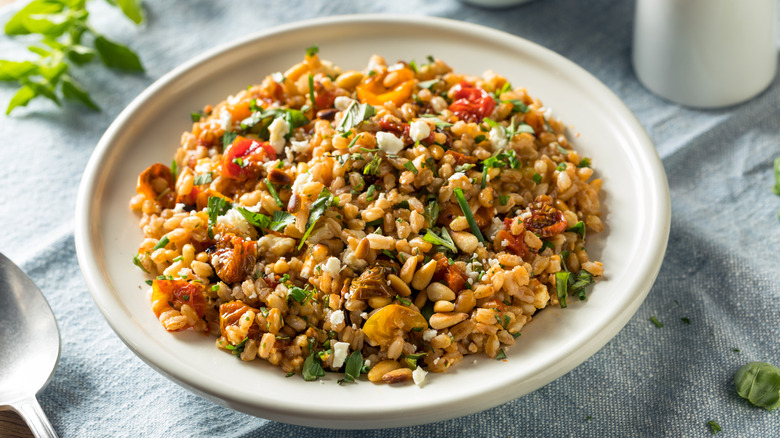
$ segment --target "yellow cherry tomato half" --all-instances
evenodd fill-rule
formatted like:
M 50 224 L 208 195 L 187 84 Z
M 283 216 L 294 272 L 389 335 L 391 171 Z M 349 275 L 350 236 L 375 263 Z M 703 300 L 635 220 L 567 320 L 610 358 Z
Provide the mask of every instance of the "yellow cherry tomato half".
M 365 323 L 362 330 L 372 342 L 382 345 L 390 342 L 394 339 L 397 329 L 401 329 L 407 332 L 416 329 L 426 329 L 428 325 L 426 320 L 421 313 L 411 308 L 396 304 L 390 304 L 375 312 Z
M 360 102 L 380 106 L 389 101 L 394 102 L 396 106 L 400 106 L 408 100 L 416 84 L 414 72 L 406 67 L 389 72 L 385 71 L 365 78 L 357 87 L 357 97 Z M 392 74 L 396 74 L 396 78 L 390 87 L 385 87 L 384 84 L 385 77 Z

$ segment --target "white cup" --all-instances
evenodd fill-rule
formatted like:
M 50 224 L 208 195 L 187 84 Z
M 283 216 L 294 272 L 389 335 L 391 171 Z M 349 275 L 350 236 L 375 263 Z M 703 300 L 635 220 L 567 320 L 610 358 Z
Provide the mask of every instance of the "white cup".
M 664 98 L 690 107 L 709 108 L 723 107 L 743 102 L 762 92 L 774 79 L 778 61 L 777 42 L 777 0 L 637 0 L 633 44 L 633 64 L 637 77 L 648 89 Z

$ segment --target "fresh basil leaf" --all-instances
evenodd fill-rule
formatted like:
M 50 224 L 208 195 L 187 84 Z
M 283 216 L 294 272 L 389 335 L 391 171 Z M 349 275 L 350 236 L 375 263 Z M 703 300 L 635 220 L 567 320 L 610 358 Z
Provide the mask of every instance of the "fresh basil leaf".
M 431 79 L 433 80 L 424 81 L 419 83 L 418 86 L 423 89 L 428 89 L 430 90 L 436 84 L 440 82 L 440 80 L 438 79 Z
M 37 96 L 37 94 L 33 88 L 27 85 L 25 85 L 18 90 L 16 94 L 12 97 L 6 110 L 6 115 L 10 114 L 12 110 L 18 107 L 23 107 L 27 105 L 31 100 Z
M 428 222 L 430 227 L 435 226 L 438 219 L 440 208 L 437 200 L 435 198 L 430 201 L 426 205 L 424 209 L 424 215 Z
M 500 349 L 497 354 L 496 356 L 496 360 L 502 360 L 506 359 L 506 355 L 503 349 Z
M 762 407 L 770 411 L 780 407 L 780 368 L 765 362 L 750 362 L 739 369 L 734 376 L 734 385 L 739 396 L 746 399 L 751 403 L 756 406 Z
M 348 107 L 344 112 L 342 119 L 337 128 L 337 131 L 342 132 L 346 132 L 357 126 L 364 121 L 369 119 L 376 114 L 376 110 L 373 106 L 366 103 L 359 104 L 357 101 L 352 101 Z
M 31 15 L 39 15 L 59 13 L 64 10 L 65 4 L 61 2 L 54 2 L 43 0 L 33 0 L 13 16 L 6 24 L 4 30 L 7 35 L 24 35 L 32 32 L 26 27 L 25 22 Z
M 561 308 L 567 308 L 567 303 L 566 301 L 568 293 L 568 284 L 570 273 L 561 271 L 556 273 L 556 287 L 557 295 Z
M 353 351 L 347 359 L 345 363 L 345 374 L 344 378 L 339 380 L 338 383 L 345 383 L 343 382 L 351 383 L 358 379 L 361 373 L 363 366 L 364 361 L 363 360 L 362 353 L 359 351 Z
M 38 71 L 39 67 L 35 64 L 29 61 L 17 62 L 14 61 L 0 60 L 0 80 L 5 81 L 15 81 L 34 74 Z
M 68 47 L 67 54 L 68 58 L 76 64 L 79 65 L 83 65 L 88 63 L 92 61 L 96 55 L 96 51 L 88 47 L 81 45 L 73 45 Z
M 292 286 L 288 291 L 288 297 L 302 304 L 304 304 L 312 295 L 314 291 L 304 289 L 296 286 Z
M 141 0 L 116 0 L 118 5 L 124 14 L 131 20 L 138 25 L 144 21 L 144 17 L 142 7 Z
M 299 244 L 298 249 L 301 249 L 317 222 L 322 216 L 328 207 L 329 208 L 332 204 L 334 199 L 330 192 L 327 188 L 323 188 L 318 197 L 312 204 L 309 211 L 309 217 L 307 221 L 307 228 Z
M 513 114 L 518 113 L 526 113 L 529 111 L 529 107 L 519 99 L 510 99 L 512 100 L 508 100 L 502 101 L 508 103 L 509 103 L 513 105 L 513 107 L 511 111 Z
M 443 129 L 449 127 L 450 127 L 454 124 L 446 122 L 445 122 L 437 117 L 437 116 L 429 114 L 423 114 L 422 117 L 425 118 L 429 119 L 433 121 L 436 128 Z
M 319 49 L 318 45 L 314 45 L 307 48 L 305 53 L 306 55 L 306 57 L 311 57 L 319 53 Z
M 580 234 L 583 240 L 585 239 L 586 230 L 585 223 L 582 221 L 578 221 L 577 223 L 570 228 L 565 231 L 574 232 Z
M 302 375 L 305 381 L 314 381 L 321 377 L 325 377 L 325 372 L 322 366 L 320 358 L 314 348 L 314 342 L 310 342 L 310 351 L 302 366 Z
M 208 172 L 208 173 L 199 174 L 194 177 L 194 185 L 201 185 L 210 184 L 213 180 L 212 172 Z
M 238 136 L 238 134 L 234 132 L 230 131 L 226 131 L 223 135 L 222 140 L 223 150 L 227 150 L 227 149 L 235 140 Z
M 708 424 L 712 433 L 712 434 L 716 434 L 722 430 L 721 426 L 715 421 L 714 420 L 710 420 L 709 422 L 708 420 Z
M 137 55 L 131 50 L 125 46 L 111 41 L 101 35 L 95 38 L 95 46 L 102 61 L 106 66 L 128 72 L 143 72 L 144 69 Z
M 38 14 L 30 15 L 23 19 L 23 25 L 29 32 L 44 35 L 53 38 L 61 37 L 73 24 L 74 19 L 69 13 L 55 13 L 46 15 Z
M 441 231 L 442 235 L 440 236 L 435 233 L 432 229 L 428 229 L 426 233 L 423 237 L 423 240 L 430 243 L 443 246 L 454 253 L 458 253 L 458 250 L 446 229 L 447 228 L 442 228 Z
M 100 110 L 99 106 L 91 99 L 86 91 L 80 87 L 71 79 L 66 77 L 62 81 L 62 86 L 63 96 L 67 99 L 79 102 L 94 110 Z

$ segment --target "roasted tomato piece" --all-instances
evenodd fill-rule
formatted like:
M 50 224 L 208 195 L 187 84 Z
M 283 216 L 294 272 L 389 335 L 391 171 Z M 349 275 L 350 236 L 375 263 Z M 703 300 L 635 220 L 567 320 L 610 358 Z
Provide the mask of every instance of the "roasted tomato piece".
M 139 175 L 137 183 L 137 192 L 158 203 L 164 208 L 173 208 L 175 205 L 175 186 L 172 173 L 169 167 L 159 163 L 156 163 L 147 168 Z
M 494 240 L 494 248 L 498 251 L 503 249 L 524 258 L 528 255 L 529 251 L 523 239 L 523 233 L 517 236 L 515 236 L 504 230 L 500 230 L 497 234 Z
M 484 90 L 468 83 L 469 82 L 462 81 L 454 87 L 453 102 L 449 108 L 455 115 L 464 120 L 478 123 L 491 114 L 495 107 L 495 102 L 491 96 Z
M 184 280 L 163 280 L 155 279 L 152 284 L 152 310 L 158 318 L 166 312 L 173 310 L 180 312 L 183 305 L 187 305 L 193 309 L 199 318 L 203 318 L 206 306 L 206 298 L 204 292 L 205 288 L 203 284 L 197 283 L 191 283 Z M 161 321 L 167 330 L 172 331 L 176 331 L 185 329 L 193 326 L 186 322 L 186 317 L 182 316 L 176 316 Z
M 460 292 L 464 287 L 468 279 L 464 271 L 456 265 L 449 265 L 447 269 L 446 276 L 445 280 L 449 288 L 456 293 Z
M 394 295 L 393 291 L 387 283 L 387 274 L 391 270 L 383 266 L 375 266 L 366 270 L 358 277 L 352 280 L 349 288 L 352 298 L 364 300 L 373 297 L 389 297 Z
M 551 200 L 547 195 L 543 195 L 536 198 L 534 202 L 528 207 L 532 215 L 524 220 L 524 225 L 526 229 L 544 238 L 559 234 L 565 231 L 567 227 L 567 222 L 562 212 L 551 206 Z
M 222 161 L 222 175 L 228 178 L 237 179 L 245 179 L 256 175 L 260 173 L 262 163 L 271 160 L 275 160 L 277 156 L 272 146 L 267 142 L 263 142 L 251 139 L 241 136 L 237 136 L 233 143 L 227 147 L 224 153 Z
M 474 218 L 476 223 L 479 228 L 482 229 L 490 225 L 495 214 L 495 207 L 480 207 L 477 211 L 473 213 Z
M 414 72 L 408 68 L 403 68 L 390 72 L 386 71 L 378 73 L 374 75 L 365 77 L 357 87 L 357 97 L 360 102 L 380 106 L 384 105 L 384 103 L 392 101 L 396 106 L 400 107 L 410 96 L 416 85 Z M 396 77 L 393 84 L 388 87 L 384 87 L 384 81 L 387 76 L 395 73 Z
M 256 242 L 243 239 L 227 232 L 216 244 L 216 250 L 211 257 L 211 263 L 214 267 L 219 278 L 225 283 L 230 284 L 243 281 L 254 270 L 256 258 L 257 246 Z
M 427 321 L 421 313 L 414 309 L 397 304 L 389 304 L 374 313 L 364 324 L 362 330 L 371 341 L 381 346 L 386 345 L 394 340 L 398 329 L 408 332 L 414 329 L 419 330 L 428 328 Z
M 336 97 L 335 93 L 323 86 L 320 82 L 316 82 L 314 94 L 315 94 L 315 99 L 314 106 L 318 109 L 332 108 Z
M 474 156 L 468 155 L 463 154 L 452 150 L 449 150 L 444 154 L 453 156 L 455 160 L 454 165 L 472 164 L 477 164 L 478 158 Z
M 252 310 L 255 314 L 259 314 L 259 310 L 251 307 L 240 301 L 231 301 L 220 305 L 219 310 L 220 331 L 223 336 L 227 337 L 226 330 L 226 326 L 239 326 L 239 320 L 246 312 Z M 255 339 L 259 337 L 261 331 L 258 325 L 253 323 L 249 329 L 248 338 Z

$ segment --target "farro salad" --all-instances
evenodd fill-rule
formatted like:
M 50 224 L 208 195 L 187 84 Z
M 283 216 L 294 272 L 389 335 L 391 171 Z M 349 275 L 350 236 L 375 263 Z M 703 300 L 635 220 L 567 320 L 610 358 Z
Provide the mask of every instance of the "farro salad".
M 168 332 L 190 329 L 216 336 L 216 346 L 246 361 L 261 359 L 281 368 L 288 376 L 300 373 L 306 381 L 319 379 L 328 371 L 341 373 L 339 383 L 356 381 L 364 372 L 372 383 L 422 382 L 428 372 L 445 372 L 470 354 L 502 359 L 537 311 L 548 306 L 565 307 L 574 296 L 584 301 L 587 287 L 604 274 L 601 262 L 591 260 L 584 247 L 586 234 L 603 231 L 598 198 L 602 180 L 594 178 L 589 159 L 574 151 L 563 126 L 539 101 L 491 70 L 478 77 L 455 72 L 439 58 L 387 64 L 381 56 L 372 55 L 363 71 L 344 70 L 320 58 L 317 46 L 307 49 L 303 61 L 192 115 L 192 130 L 184 133 L 171 165 L 155 163 L 141 173 L 130 208 L 138 214 L 145 237 L 133 262 L 149 275 L 151 309 Z

